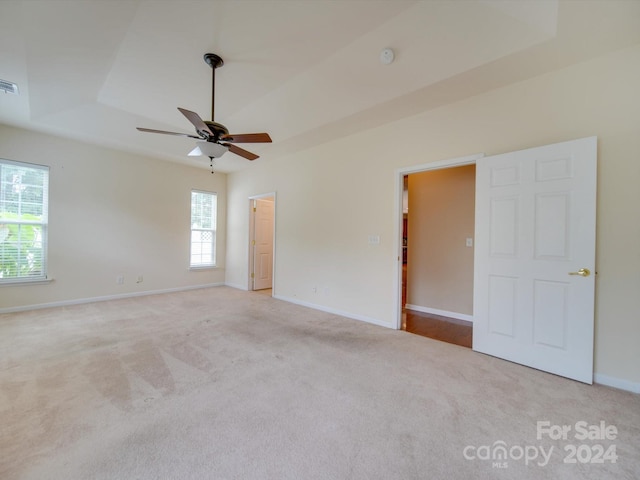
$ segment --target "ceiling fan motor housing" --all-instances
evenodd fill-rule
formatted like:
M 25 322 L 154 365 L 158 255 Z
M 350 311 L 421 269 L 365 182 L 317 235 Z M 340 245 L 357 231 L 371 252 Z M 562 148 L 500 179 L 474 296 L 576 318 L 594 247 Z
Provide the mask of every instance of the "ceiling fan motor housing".
M 228 129 L 223 125 L 219 123 L 211 121 L 204 121 L 210 131 L 214 133 L 213 139 L 208 132 L 197 132 L 202 136 L 206 137 L 209 141 L 213 141 L 217 142 L 222 137 L 229 134 Z

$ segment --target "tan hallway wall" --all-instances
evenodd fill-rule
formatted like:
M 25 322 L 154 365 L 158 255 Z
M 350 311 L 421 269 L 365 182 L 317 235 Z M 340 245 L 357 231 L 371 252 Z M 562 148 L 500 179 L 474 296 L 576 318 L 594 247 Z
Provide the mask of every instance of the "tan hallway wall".
M 407 300 L 408 308 L 421 309 L 433 309 L 468 315 L 473 315 L 473 248 L 466 246 L 466 238 L 473 238 L 474 224 L 475 164 L 460 167 L 426 171 L 409 175 L 408 245 L 407 282 Z

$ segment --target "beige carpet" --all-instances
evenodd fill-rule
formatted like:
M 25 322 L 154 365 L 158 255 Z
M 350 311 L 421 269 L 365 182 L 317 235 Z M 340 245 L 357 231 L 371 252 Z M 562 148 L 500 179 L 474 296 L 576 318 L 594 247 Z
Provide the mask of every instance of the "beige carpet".
M 472 352 L 468 349 L 292 305 L 263 295 L 224 287 L 4 315 L 0 315 L 0 479 L 307 479 L 640 479 L 640 396 L 600 386 L 588 386 Z M 577 440 L 575 425 L 579 422 L 616 427 L 615 439 Z M 537 421 L 572 426 L 566 440 L 537 439 Z M 504 458 L 485 459 L 503 450 Z

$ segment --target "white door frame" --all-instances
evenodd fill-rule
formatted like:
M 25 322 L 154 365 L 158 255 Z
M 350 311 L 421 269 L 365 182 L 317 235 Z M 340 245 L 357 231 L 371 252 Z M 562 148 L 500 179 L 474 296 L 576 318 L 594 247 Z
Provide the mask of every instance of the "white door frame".
M 402 328 L 402 265 L 403 211 L 403 200 L 404 176 L 414 173 L 418 173 L 426 171 L 457 167 L 467 165 L 474 165 L 478 159 L 484 157 L 484 152 L 472 155 L 448 159 L 435 162 L 397 169 L 395 173 L 396 176 L 395 185 L 396 192 L 395 197 L 396 201 L 394 219 L 397 230 L 397 234 L 395 238 L 395 249 L 397 253 L 396 272 L 395 282 L 396 284 L 396 321 L 393 327 L 398 330 Z
M 252 243 L 255 238 L 254 216 L 253 205 L 254 200 L 272 197 L 274 205 L 273 224 L 273 255 L 272 278 L 272 297 L 275 293 L 276 250 L 276 222 L 277 203 L 276 191 L 248 197 L 249 199 L 249 215 L 248 219 L 249 223 L 248 258 L 248 271 L 247 275 L 249 291 L 253 291 L 254 285 L 251 275 L 254 267 L 254 262 L 253 247 Z

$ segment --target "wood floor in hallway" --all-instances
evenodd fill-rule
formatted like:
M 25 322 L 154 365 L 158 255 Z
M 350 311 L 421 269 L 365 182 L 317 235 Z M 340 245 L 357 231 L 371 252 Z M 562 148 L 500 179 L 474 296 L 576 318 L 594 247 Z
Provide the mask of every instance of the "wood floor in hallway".
M 466 347 L 471 348 L 472 344 L 472 323 L 467 321 L 418 312 L 406 309 L 403 315 L 403 329 L 408 332 L 442 341 Z

